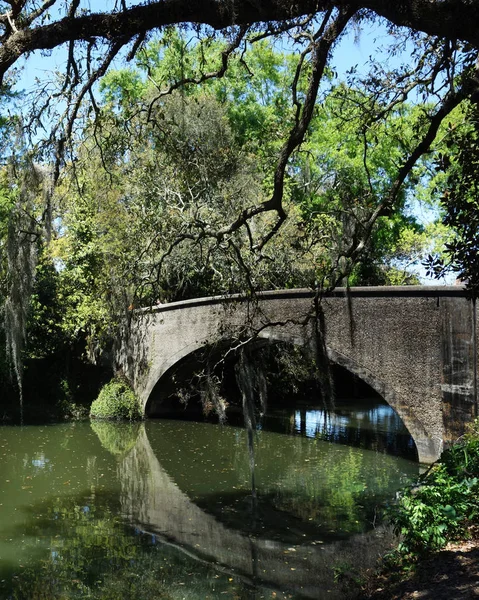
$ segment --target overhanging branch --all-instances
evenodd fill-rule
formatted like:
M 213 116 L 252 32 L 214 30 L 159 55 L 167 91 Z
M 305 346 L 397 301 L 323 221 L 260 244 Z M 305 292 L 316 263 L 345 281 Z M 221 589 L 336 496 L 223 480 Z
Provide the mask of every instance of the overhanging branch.
M 468 0 L 445 0 L 441 3 L 428 0 L 337 0 L 299 0 L 293 3 L 282 0 L 263 0 L 256 2 L 241 0 L 230 2 L 221 2 L 217 0 L 198 0 L 192 3 L 181 0 L 158 0 L 119 11 L 78 15 L 71 9 L 75 7 L 75 0 L 69 5 L 67 17 L 45 25 L 35 25 L 36 18 L 42 15 L 55 2 L 47 0 L 38 10 L 38 14 L 19 15 L 12 28 L 13 12 L 9 11 L 0 16 L 0 26 L 4 27 L 0 38 L 0 84 L 8 69 L 21 57 L 36 50 L 49 50 L 73 40 L 89 40 L 95 38 L 110 42 L 117 39 L 133 38 L 139 34 L 171 25 L 183 23 L 195 23 L 207 25 L 218 30 L 234 25 L 249 25 L 254 23 L 278 21 L 324 12 L 333 7 L 343 10 L 351 8 L 355 11 L 365 9 L 373 11 L 396 25 L 409 27 L 435 36 L 452 39 L 460 39 L 479 49 L 479 3 Z

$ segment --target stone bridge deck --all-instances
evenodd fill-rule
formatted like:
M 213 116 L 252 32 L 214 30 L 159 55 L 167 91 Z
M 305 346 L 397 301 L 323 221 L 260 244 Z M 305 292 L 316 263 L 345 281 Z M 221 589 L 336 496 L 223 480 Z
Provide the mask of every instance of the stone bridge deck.
M 366 382 L 384 398 L 399 414 L 415 441 L 420 462 L 430 463 L 438 458 L 444 446 L 462 434 L 464 426 L 477 412 L 477 320 L 475 304 L 467 299 L 464 289 L 459 286 L 410 286 L 406 287 L 379 287 L 338 289 L 320 299 L 324 319 L 324 338 L 329 358 Z M 155 386 L 179 361 L 206 346 L 217 345 L 225 347 L 240 340 L 264 338 L 273 341 L 284 341 L 302 345 L 312 343 L 316 316 L 311 290 L 287 290 L 262 293 L 253 301 L 241 296 L 203 298 L 162 305 L 136 312 L 130 337 L 118 361 L 129 376 L 148 415 L 150 394 Z

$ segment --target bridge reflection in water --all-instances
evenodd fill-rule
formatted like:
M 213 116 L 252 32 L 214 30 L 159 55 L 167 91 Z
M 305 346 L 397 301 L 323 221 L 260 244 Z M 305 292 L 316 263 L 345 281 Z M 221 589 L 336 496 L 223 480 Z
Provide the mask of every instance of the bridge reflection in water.
M 218 569 L 243 579 L 246 585 L 287 591 L 300 598 L 325 598 L 345 597 L 334 583 L 334 568 L 338 565 L 357 565 L 359 556 L 362 564 L 372 566 L 391 535 L 379 528 L 360 534 L 354 533 L 346 539 L 330 541 L 320 532 L 315 519 L 304 514 L 296 507 L 285 489 L 274 519 L 285 521 L 272 527 L 267 525 L 261 531 L 251 532 L 255 527 L 255 513 L 252 509 L 247 523 L 244 514 L 239 518 L 241 525 L 227 518 L 219 520 L 217 516 L 227 512 L 231 507 L 216 504 L 207 494 L 214 495 L 208 473 L 198 478 L 200 465 L 196 470 L 196 483 L 190 481 L 188 469 L 195 469 L 195 459 L 189 468 L 181 457 L 188 454 L 199 459 L 206 449 L 197 439 L 189 447 L 181 428 L 183 424 L 173 424 L 173 432 L 161 422 L 142 424 L 135 446 L 118 462 L 118 473 L 121 484 L 121 505 L 124 516 L 140 530 L 158 537 L 164 543 L 172 544 L 195 559 L 215 565 Z M 287 488 L 292 471 L 304 489 L 316 485 L 334 485 L 323 472 L 324 466 L 312 464 L 317 458 L 313 440 L 296 438 L 291 469 L 282 473 L 277 453 L 272 446 L 258 447 L 257 464 L 266 463 L 266 470 L 277 470 L 272 476 Z M 249 477 L 246 459 L 238 458 L 241 453 L 246 457 L 246 438 L 243 431 L 230 427 L 223 427 L 221 435 L 228 437 L 224 456 L 216 446 L 209 448 L 206 462 L 211 464 L 211 477 L 225 477 L 225 489 L 242 487 L 245 494 Z M 374 453 L 379 461 L 375 478 L 389 479 L 394 457 Z M 355 464 L 355 486 L 362 489 L 356 497 L 365 499 L 368 493 L 360 467 Z M 319 442 L 341 452 L 355 463 L 361 462 L 355 449 Z M 205 429 L 205 437 L 211 433 L 212 425 L 187 423 L 188 427 L 194 426 Z M 263 491 L 267 496 L 275 484 L 264 481 Z M 175 470 L 175 477 L 187 492 L 182 490 L 166 469 Z M 268 434 L 284 440 L 293 439 L 277 434 Z M 288 536 L 294 525 L 296 540 Z M 410 475 L 417 468 L 409 462 Z

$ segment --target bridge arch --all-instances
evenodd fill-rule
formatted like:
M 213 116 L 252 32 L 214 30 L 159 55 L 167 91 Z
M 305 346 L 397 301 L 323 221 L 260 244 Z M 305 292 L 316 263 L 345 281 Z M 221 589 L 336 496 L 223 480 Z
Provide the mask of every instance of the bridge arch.
M 352 374 L 356 376 L 366 383 L 383 398 L 386 403 L 397 413 L 415 443 L 419 462 L 424 463 L 429 462 L 428 457 L 437 453 L 436 441 L 430 438 L 424 428 L 420 420 L 406 407 L 400 401 L 396 392 L 367 369 L 357 363 L 352 359 L 330 348 L 327 348 L 328 357 L 330 361 L 346 369 Z
M 152 413 L 151 405 L 155 395 L 156 388 L 169 379 L 175 373 L 176 369 L 186 363 L 204 350 L 208 350 L 208 358 L 214 364 L 221 359 L 224 354 L 238 345 L 238 340 L 231 338 L 224 338 L 212 344 L 207 341 L 202 345 L 196 341 L 191 345 L 184 349 L 184 352 L 180 352 L 175 355 L 177 360 L 168 362 L 165 366 L 165 370 L 161 369 L 157 376 L 156 382 L 152 381 L 150 385 L 151 390 L 144 406 L 145 415 L 148 416 Z M 256 348 L 268 344 L 269 340 L 262 338 L 257 338 L 248 342 L 245 346 Z M 203 357 L 197 358 L 201 362 Z
M 143 411 L 148 416 L 151 396 L 155 387 L 174 370 L 176 366 L 189 357 L 211 345 L 211 343 L 207 337 L 192 341 L 170 356 L 163 362 L 151 368 L 148 384 L 143 393 L 144 403 Z M 227 340 L 222 340 L 214 344 L 222 347 L 227 346 Z
M 421 424 L 416 417 L 401 405 L 394 390 L 389 388 L 387 384 L 379 379 L 366 368 L 361 366 L 353 359 L 342 354 L 327 346 L 327 354 L 330 361 L 344 368 L 350 373 L 369 385 L 398 415 L 414 441 L 420 462 L 423 457 L 420 453 L 420 448 L 426 448 L 426 456 L 430 455 L 435 450 Z M 181 352 L 175 354 L 167 364 L 158 373 L 158 379 L 151 382 L 151 391 L 145 406 L 145 415 L 151 414 L 151 406 L 154 389 L 170 376 L 177 366 L 209 346 L 207 340 L 203 340 L 204 346 L 196 339 L 194 344 L 184 347 Z M 276 335 L 269 333 L 265 336 L 253 340 L 247 344 L 256 347 L 271 343 L 285 342 L 298 346 L 305 346 L 304 339 L 286 334 L 278 327 L 275 331 Z M 238 343 L 238 340 L 225 339 L 215 343 L 211 350 L 214 357 L 219 355 Z
M 477 414 L 477 373 L 479 369 L 477 347 L 479 340 L 475 307 L 460 286 L 444 287 L 409 286 L 400 288 L 357 288 L 335 290 L 321 299 L 325 340 L 331 360 L 346 368 L 370 385 L 395 409 L 415 440 L 420 462 L 430 463 L 436 461 L 444 447 L 463 433 L 465 424 Z M 231 337 L 239 339 L 245 331 L 256 330 L 262 338 L 304 344 L 311 338 L 314 315 L 312 290 L 279 290 L 259 294 L 253 301 L 243 296 L 204 298 L 168 304 L 136 312 L 131 334 L 119 353 L 117 364 L 128 377 L 146 408 L 151 393 L 158 380 L 175 364 L 193 352 Z

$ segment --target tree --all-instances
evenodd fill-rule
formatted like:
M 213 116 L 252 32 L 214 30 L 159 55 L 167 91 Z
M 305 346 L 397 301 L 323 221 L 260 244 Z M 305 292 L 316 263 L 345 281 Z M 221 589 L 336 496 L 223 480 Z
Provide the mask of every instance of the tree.
M 406 218 L 403 207 L 426 178 L 438 135 L 451 136 L 444 122 L 477 93 L 478 7 L 467 1 L 379 0 L 293 3 L 283 0 L 185 3 L 178 0 L 157 1 L 129 6 L 122 0 L 112 1 L 103 12 L 93 13 L 78 0 L 14 0 L 0 2 L 0 76 L 6 86 L 14 82 L 19 58 L 65 45 L 66 67 L 52 79 L 37 83 L 23 127 L 36 150 L 34 163 L 50 167 L 57 197 L 36 211 L 37 231 L 47 232 L 52 206 L 58 207 L 58 232 L 68 225 L 69 232 L 51 245 L 46 234 L 46 254 L 55 260 L 60 289 L 68 303 L 65 331 L 88 331 L 92 340 L 110 325 L 110 316 L 122 312 L 112 291 L 124 282 L 123 309 L 135 302 L 146 303 L 168 296 L 172 280 L 182 296 L 200 294 L 231 281 L 253 291 L 277 280 L 292 286 L 303 276 L 319 293 L 361 273 L 358 266 L 365 251 L 373 259 L 398 242 L 401 233 L 420 234 Z M 351 73 L 338 87 L 330 58 L 342 36 L 351 31 L 366 31 L 377 19 L 384 20 L 390 34 L 389 57 L 407 53 L 407 59 L 392 66 L 372 60 L 368 74 Z M 312 241 L 309 271 L 283 250 L 296 237 L 302 250 Z M 266 39 L 283 40 L 290 68 L 276 64 L 273 54 L 267 55 Z M 136 61 L 145 71 L 119 73 L 116 87 L 111 69 L 115 60 Z M 279 267 L 268 268 L 280 248 L 284 259 Z M 81 307 L 85 298 L 98 308 L 90 313 Z M 209 131 L 193 115 L 208 115 Z M 260 79 L 266 72 L 272 87 L 262 89 Z M 107 190 L 98 211 L 96 190 Z M 115 236 L 105 231 L 105 220 L 115 224 Z M 128 158 L 134 156 L 139 168 L 134 170 Z M 145 145 L 130 141 L 145 135 Z M 105 318 L 105 300 L 113 305 Z M 47 129 L 46 139 L 40 139 L 41 128 Z M 186 128 L 174 113 L 184 116 Z
M 304 94 L 297 94 L 297 77 L 293 78 L 293 104 L 296 108 L 296 119 L 279 153 L 274 173 L 271 197 L 258 206 L 248 208 L 231 223 L 222 229 L 221 233 L 231 233 L 257 214 L 267 211 L 277 212 L 277 222 L 257 245 L 261 248 L 282 225 L 286 216 L 282 204 L 285 174 L 290 157 L 302 142 L 309 126 L 316 98 L 332 48 L 347 26 L 366 27 L 374 14 L 387 18 L 392 24 L 416 28 L 436 38 L 414 35 L 419 48 L 416 63 L 409 74 L 401 71 L 389 80 L 388 90 L 397 89 L 392 101 L 397 104 L 419 85 L 424 91 L 429 83 L 428 93 L 437 94 L 442 103 L 429 116 L 430 126 L 424 138 L 405 160 L 390 195 L 365 224 L 361 241 L 356 240 L 345 253 L 354 261 L 364 245 L 364 236 L 369 236 L 377 218 L 389 210 L 407 174 L 418 158 L 426 152 L 437 131 L 440 122 L 450 110 L 475 89 L 472 49 L 477 42 L 475 29 L 467 24 L 477 16 L 477 8 L 466 2 L 425 3 L 413 0 L 391 4 L 385 1 L 337 3 L 337 11 L 331 5 L 306 1 L 298 3 L 272 1 L 263 3 L 237 2 L 233 4 L 205 3 L 188 6 L 174 0 L 127 7 L 125 3 L 115 3 L 109 12 L 90 13 L 81 9 L 81 2 L 74 0 L 68 5 L 65 14 L 50 0 L 39 7 L 29 2 L 16 2 L 3 15 L 3 45 L 0 54 L 0 71 L 5 73 L 21 56 L 36 49 L 49 49 L 64 43 L 69 43 L 69 60 L 59 92 L 67 96 L 67 112 L 61 126 L 54 130 L 58 159 L 71 135 L 83 99 L 90 94 L 94 110 L 93 86 L 105 73 L 114 59 L 128 46 L 128 58 L 132 58 L 141 48 L 149 32 L 160 27 L 181 23 L 194 23 L 191 28 L 197 35 L 211 39 L 215 29 L 225 30 L 225 43 L 216 70 L 206 72 L 201 70 L 193 76 L 174 81 L 169 89 L 188 83 L 200 83 L 225 74 L 231 56 L 242 51 L 241 45 L 268 35 L 289 34 L 294 41 L 302 40 L 299 50 L 302 59 L 297 76 L 307 70 L 309 77 L 308 87 Z M 378 90 L 385 81 L 376 74 L 369 83 Z M 445 74 L 447 85 L 435 85 Z M 416 75 L 417 85 L 411 86 L 411 75 Z M 44 112 L 37 104 L 35 117 Z M 45 112 L 51 103 L 49 98 L 44 105 Z
M 315 281 L 334 280 L 335 264 L 357 223 L 374 210 L 393 182 L 403 149 L 412 146 L 420 126 L 422 112 L 405 107 L 365 131 L 362 106 L 368 96 L 330 79 L 331 88 L 311 120 L 311 132 L 286 173 L 284 203 L 290 217 L 259 255 L 252 244 L 271 226 L 266 214 L 252 219 L 249 231 L 242 227 L 219 243 L 217 231 L 249 204 L 253 205 L 272 192 L 271 164 L 282 138 L 294 121 L 284 83 L 297 68 L 298 60 L 274 50 L 268 42 L 257 44 L 243 54 L 242 61 L 256 73 L 253 80 L 243 63 L 233 60 L 223 78 L 157 99 L 155 86 L 171 77 L 175 69 L 188 78 L 200 61 L 215 61 L 217 44 L 187 46 L 188 38 L 173 30 L 151 44 L 139 55 L 136 68 L 111 71 L 102 81 L 102 118 L 91 123 L 75 149 L 76 162 L 70 168 L 70 190 L 63 192 L 68 199 L 63 203 L 61 249 L 64 282 L 73 276 L 70 294 L 64 293 L 65 303 L 78 296 L 82 301 L 72 310 L 80 319 L 75 327 L 84 328 L 83 315 L 92 323 L 99 318 L 92 331 L 107 330 L 107 312 L 94 309 L 106 294 L 110 299 L 120 285 L 129 305 L 138 306 L 205 295 L 288 287 L 315 287 Z M 375 226 L 366 262 L 375 261 L 375 270 L 358 269 L 354 281 L 370 283 L 388 282 L 382 263 L 385 255 L 390 263 L 407 255 L 407 247 L 418 247 L 425 237 L 412 218 L 403 214 L 407 193 L 426 168 L 423 163 L 413 169 L 390 216 L 381 217 Z M 368 169 L 364 169 L 366 141 L 372 147 L 367 151 Z M 392 265 L 387 267 L 398 281 L 398 274 Z M 83 258 L 95 255 L 94 263 Z M 90 232 L 87 238 L 80 232 L 86 229 Z
M 479 47 L 479 34 L 475 26 L 479 16 L 479 7 L 467 0 L 448 0 L 444 2 L 425 2 L 421 0 L 402 0 L 392 3 L 387 0 L 351 0 L 347 3 L 340 0 L 332 1 L 302 0 L 294 3 L 283 0 L 266 0 L 261 3 L 239 0 L 233 3 L 221 2 L 201 2 L 188 4 L 180 0 L 156 1 L 145 4 L 136 4 L 128 8 L 125 2 L 113 2 L 109 11 L 95 13 L 79 10 L 81 0 L 72 0 L 60 8 L 54 0 L 46 0 L 41 4 L 27 0 L 11 1 L 4 0 L 0 6 L 2 13 L 0 20 L 2 26 L 0 60 L 0 72 L 3 77 L 8 69 L 21 57 L 35 50 L 47 50 L 66 43 L 85 42 L 89 43 L 93 40 L 103 40 L 115 47 L 135 43 L 144 38 L 147 32 L 167 26 L 184 23 L 204 24 L 218 30 L 233 26 L 242 26 L 257 23 L 276 23 L 328 11 L 334 6 L 340 9 L 346 7 L 355 12 L 363 10 L 371 12 L 386 19 L 396 26 L 403 26 L 437 37 L 464 41 L 475 47 Z M 52 7 L 58 10 L 52 23 Z
M 471 296 L 476 298 L 479 292 L 479 246 L 477 234 L 479 226 L 479 109 L 476 103 L 467 103 L 462 112 L 457 113 L 456 118 L 448 123 L 450 133 L 447 146 L 437 157 L 436 168 L 443 177 L 439 182 L 443 212 L 443 223 L 452 229 L 454 236 L 446 245 L 445 258 L 431 253 L 426 262 L 430 274 L 440 278 L 453 271 L 459 280 L 465 283 Z
M 471 50 L 478 45 L 478 35 L 473 26 L 478 10 L 473 3 L 457 0 L 430 3 L 419 0 L 404 0 L 392 4 L 384 0 L 372 0 L 330 3 L 303 1 L 296 3 L 274 0 L 265 2 L 201 3 L 190 6 L 178 0 L 137 5 L 128 8 L 125 2 L 115 2 L 108 11 L 94 14 L 82 9 L 80 0 L 73 0 L 65 5 L 64 13 L 54 0 L 47 0 L 42 5 L 26 0 L 19 2 L 3 2 L 0 23 L 3 27 L 2 46 L 0 53 L 0 74 L 4 76 L 19 58 L 35 50 L 46 50 L 69 43 L 69 58 L 61 89 L 68 97 L 68 109 L 62 132 L 57 131 L 57 149 L 62 151 L 66 137 L 70 136 L 83 98 L 92 92 L 94 83 L 103 76 L 116 56 L 128 46 L 128 58 L 132 58 L 142 46 L 149 32 L 162 27 L 187 23 L 200 35 L 211 37 L 214 30 L 226 30 L 227 45 L 221 53 L 221 64 L 216 71 L 189 78 L 189 82 L 200 82 L 225 73 L 229 57 L 240 48 L 241 43 L 258 37 L 258 23 L 261 28 L 260 36 L 287 33 L 310 40 L 303 52 L 303 61 L 311 67 L 309 89 L 302 102 L 295 93 L 293 99 L 297 109 L 297 120 L 279 155 L 274 178 L 274 189 L 270 199 L 261 206 L 247 211 L 230 226 L 236 228 L 259 211 L 277 211 L 278 221 L 273 232 L 280 227 L 285 218 L 282 200 L 284 173 L 289 159 L 304 137 L 308 127 L 320 82 L 333 45 L 349 25 L 366 26 L 372 15 L 383 17 L 395 26 L 403 26 L 424 32 L 435 39 L 414 34 L 423 52 L 414 73 L 419 77 L 419 64 L 434 53 L 436 68 L 430 75 L 430 81 L 436 80 L 439 72 L 446 74 L 449 85 L 449 94 L 443 94 L 444 103 L 436 114 L 427 137 L 403 166 L 406 172 L 419 155 L 423 154 L 437 131 L 437 121 L 464 97 L 473 93 L 476 85 L 472 71 Z M 392 198 L 403 179 L 402 174 L 392 192 Z M 401 85 L 399 91 L 407 96 L 407 86 Z M 400 72 L 397 79 L 404 82 L 405 74 Z M 306 26 L 317 24 L 315 32 Z M 372 229 L 368 224 L 366 234 Z

